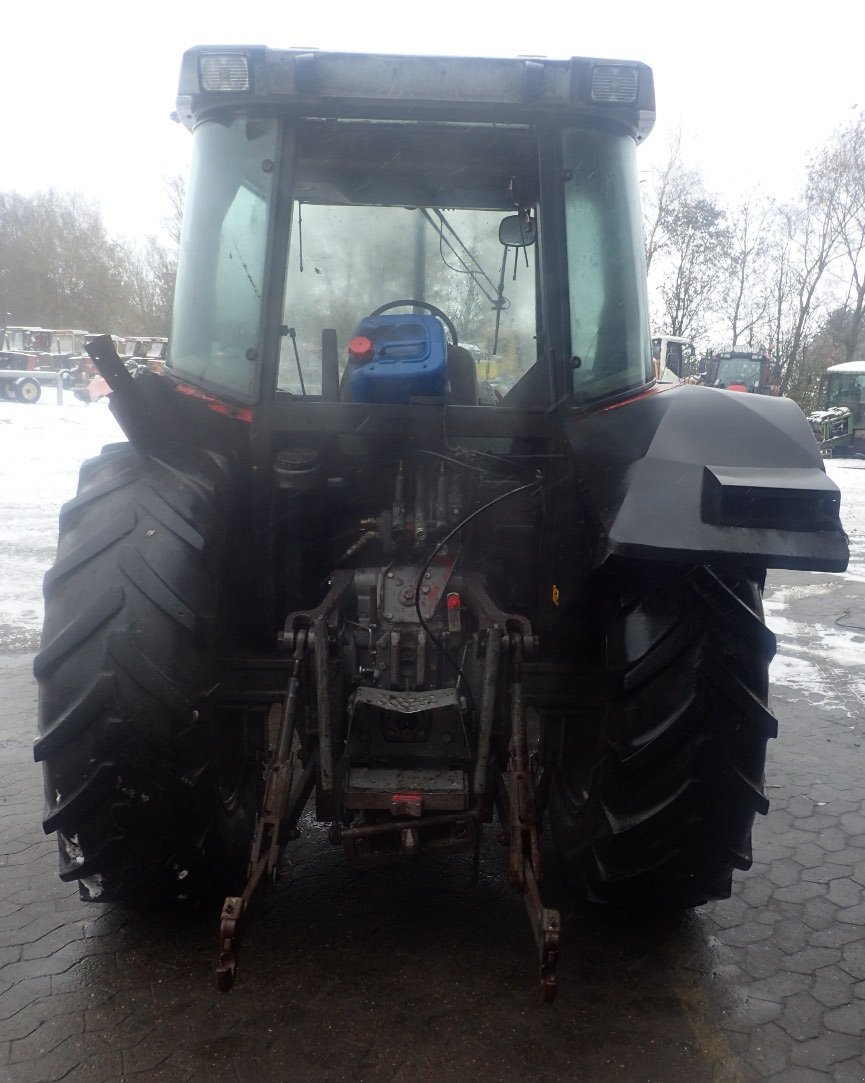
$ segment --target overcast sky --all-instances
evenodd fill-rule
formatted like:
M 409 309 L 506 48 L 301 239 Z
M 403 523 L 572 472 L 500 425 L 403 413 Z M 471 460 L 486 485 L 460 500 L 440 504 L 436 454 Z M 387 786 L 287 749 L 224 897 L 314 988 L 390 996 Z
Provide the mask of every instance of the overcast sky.
M 728 200 L 757 185 L 782 199 L 793 198 L 800 186 L 807 156 L 865 103 L 865 4 L 851 0 L 824 0 L 806 7 L 772 0 L 724 0 L 718 3 L 544 0 L 526 3 L 450 0 L 427 4 L 369 0 L 292 0 L 283 4 L 258 0 L 141 0 L 77 0 L 7 0 L 2 18 L 2 66 L 0 191 L 76 190 L 100 202 L 110 230 L 138 237 L 157 232 L 167 209 L 163 177 L 185 171 L 190 135 L 171 121 L 181 54 L 191 44 L 258 43 L 275 47 L 306 46 L 340 50 L 479 55 L 599 56 L 643 60 L 655 70 L 658 117 L 657 128 L 640 152 L 644 165 L 664 157 L 669 131 L 681 127 L 688 163 L 700 168 L 710 190 Z

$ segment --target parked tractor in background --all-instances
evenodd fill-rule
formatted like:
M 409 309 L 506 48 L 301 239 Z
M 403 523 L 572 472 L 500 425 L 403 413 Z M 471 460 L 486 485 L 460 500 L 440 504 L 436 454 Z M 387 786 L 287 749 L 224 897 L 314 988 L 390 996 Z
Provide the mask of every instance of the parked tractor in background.
M 828 367 L 822 377 L 820 394 L 821 408 L 809 414 L 808 419 L 822 453 L 826 455 L 865 455 L 865 361 L 842 363 Z
M 31 404 L 37 402 L 41 395 L 41 385 L 37 377 L 29 375 L 39 367 L 39 351 L 50 343 L 50 333 L 41 328 L 14 326 L 6 326 L 0 333 L 0 397 L 14 401 Z M 4 372 L 10 374 L 4 377 Z
M 773 360 L 769 354 L 761 351 L 744 351 L 732 350 L 708 356 L 703 363 L 705 374 L 701 381 L 709 386 L 735 391 L 774 396 L 780 395 L 781 370 L 779 364 Z
M 663 384 L 694 383 L 699 382 L 700 370 L 693 342 L 687 337 L 662 335 L 652 338 L 652 349 L 653 369 L 656 380 Z
M 193 136 L 169 353 L 163 370 L 128 372 L 107 335 L 88 344 L 128 440 L 82 465 L 77 495 L 62 508 L 57 561 L 45 577 L 45 626 L 34 668 L 41 690 L 35 757 L 45 765 L 45 831 L 57 833 L 61 875 L 91 900 L 178 901 L 224 890 L 217 975 L 222 989 L 235 979 L 240 924 L 258 887 L 277 874 L 307 805 L 351 864 L 364 868 L 477 849 L 485 829 L 505 838 L 509 877 L 530 914 L 544 998 L 554 995 L 561 919 L 542 902 L 541 823 L 547 824 L 567 876 L 582 896 L 610 906 L 683 908 L 730 894 L 733 871 L 751 866 L 751 823 L 767 806 L 763 783 L 766 742 L 777 730 L 766 703 L 774 638 L 763 623 L 761 593 L 767 568 L 843 570 L 849 556 L 838 501 L 807 423 L 795 403 L 698 387 L 659 387 L 653 371 L 636 150 L 655 122 L 652 71 L 636 62 L 359 55 L 246 47 L 194 47 L 183 58 L 176 115 Z

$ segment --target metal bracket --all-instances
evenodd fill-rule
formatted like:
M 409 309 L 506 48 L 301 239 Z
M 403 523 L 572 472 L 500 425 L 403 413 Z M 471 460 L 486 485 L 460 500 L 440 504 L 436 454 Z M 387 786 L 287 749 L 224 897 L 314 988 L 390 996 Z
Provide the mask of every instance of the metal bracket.
M 301 629 L 297 632 L 291 673 L 283 705 L 278 737 L 268 769 L 263 797 L 252 844 L 246 884 L 242 895 L 227 897 L 222 908 L 220 924 L 220 955 L 217 967 L 217 985 L 222 992 L 230 989 L 236 977 L 241 921 L 265 873 L 276 876 L 290 829 L 296 822 L 312 788 L 316 758 L 311 756 L 296 787 L 292 787 L 292 768 L 291 755 L 302 667 L 307 645 L 307 629 Z
M 552 1003 L 557 992 L 556 967 L 558 958 L 561 921 L 558 911 L 544 907 L 538 886 L 542 873 L 538 820 L 535 805 L 535 785 L 534 770 L 529 760 L 526 720 L 522 691 L 523 636 L 513 633 L 509 639 L 511 654 L 512 680 L 510 685 L 511 703 L 511 737 L 508 777 L 509 882 L 523 897 L 539 951 L 539 975 L 544 1003 Z

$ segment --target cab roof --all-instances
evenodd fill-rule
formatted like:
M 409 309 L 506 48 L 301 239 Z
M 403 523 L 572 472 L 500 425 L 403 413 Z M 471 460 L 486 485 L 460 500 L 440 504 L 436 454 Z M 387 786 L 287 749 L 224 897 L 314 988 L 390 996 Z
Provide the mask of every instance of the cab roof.
M 246 112 L 269 108 L 304 117 L 445 121 L 471 123 L 534 123 L 544 118 L 569 124 L 580 118 L 590 118 L 629 130 L 638 143 L 650 132 L 656 116 L 652 70 L 641 62 L 579 57 L 560 60 L 532 57 L 506 59 L 348 53 L 292 49 L 274 50 L 261 45 L 196 46 L 185 53 L 182 61 L 175 118 L 191 129 L 212 111 Z

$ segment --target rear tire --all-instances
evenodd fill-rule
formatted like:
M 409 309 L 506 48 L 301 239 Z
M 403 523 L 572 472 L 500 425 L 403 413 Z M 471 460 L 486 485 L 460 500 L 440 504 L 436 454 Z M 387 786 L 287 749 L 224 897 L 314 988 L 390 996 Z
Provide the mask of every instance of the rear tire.
M 29 404 L 35 404 L 41 397 L 41 384 L 36 378 L 30 377 L 22 377 L 17 380 L 15 384 L 15 396 L 18 402 Z
M 231 493 L 225 460 L 203 454 L 172 464 L 139 454 L 131 445 L 111 445 L 81 468 L 78 495 L 61 509 L 58 560 L 44 577 L 45 617 L 42 646 L 33 667 L 40 685 L 39 730 L 34 756 L 43 762 L 46 799 L 44 829 L 57 832 L 62 880 L 79 880 L 83 899 L 172 899 L 206 895 L 240 872 L 248 857 L 256 805 L 256 771 L 248 756 L 242 724 L 214 718 L 206 695 L 218 683 L 218 617 Z M 231 764 L 232 777 L 227 784 L 219 767 Z
M 767 709 L 769 665 L 776 642 L 762 620 L 761 586 L 753 577 L 700 567 L 693 569 L 638 565 L 625 569 L 605 592 L 602 607 L 605 642 L 601 680 L 606 686 L 606 712 L 594 735 L 573 726 L 565 730 L 559 763 L 554 767 L 550 814 L 555 843 L 569 875 L 591 901 L 630 907 L 682 908 L 729 896 L 733 870 L 751 866 L 751 830 L 755 814 L 768 811 L 763 789 L 766 742 L 777 733 L 777 723 Z

